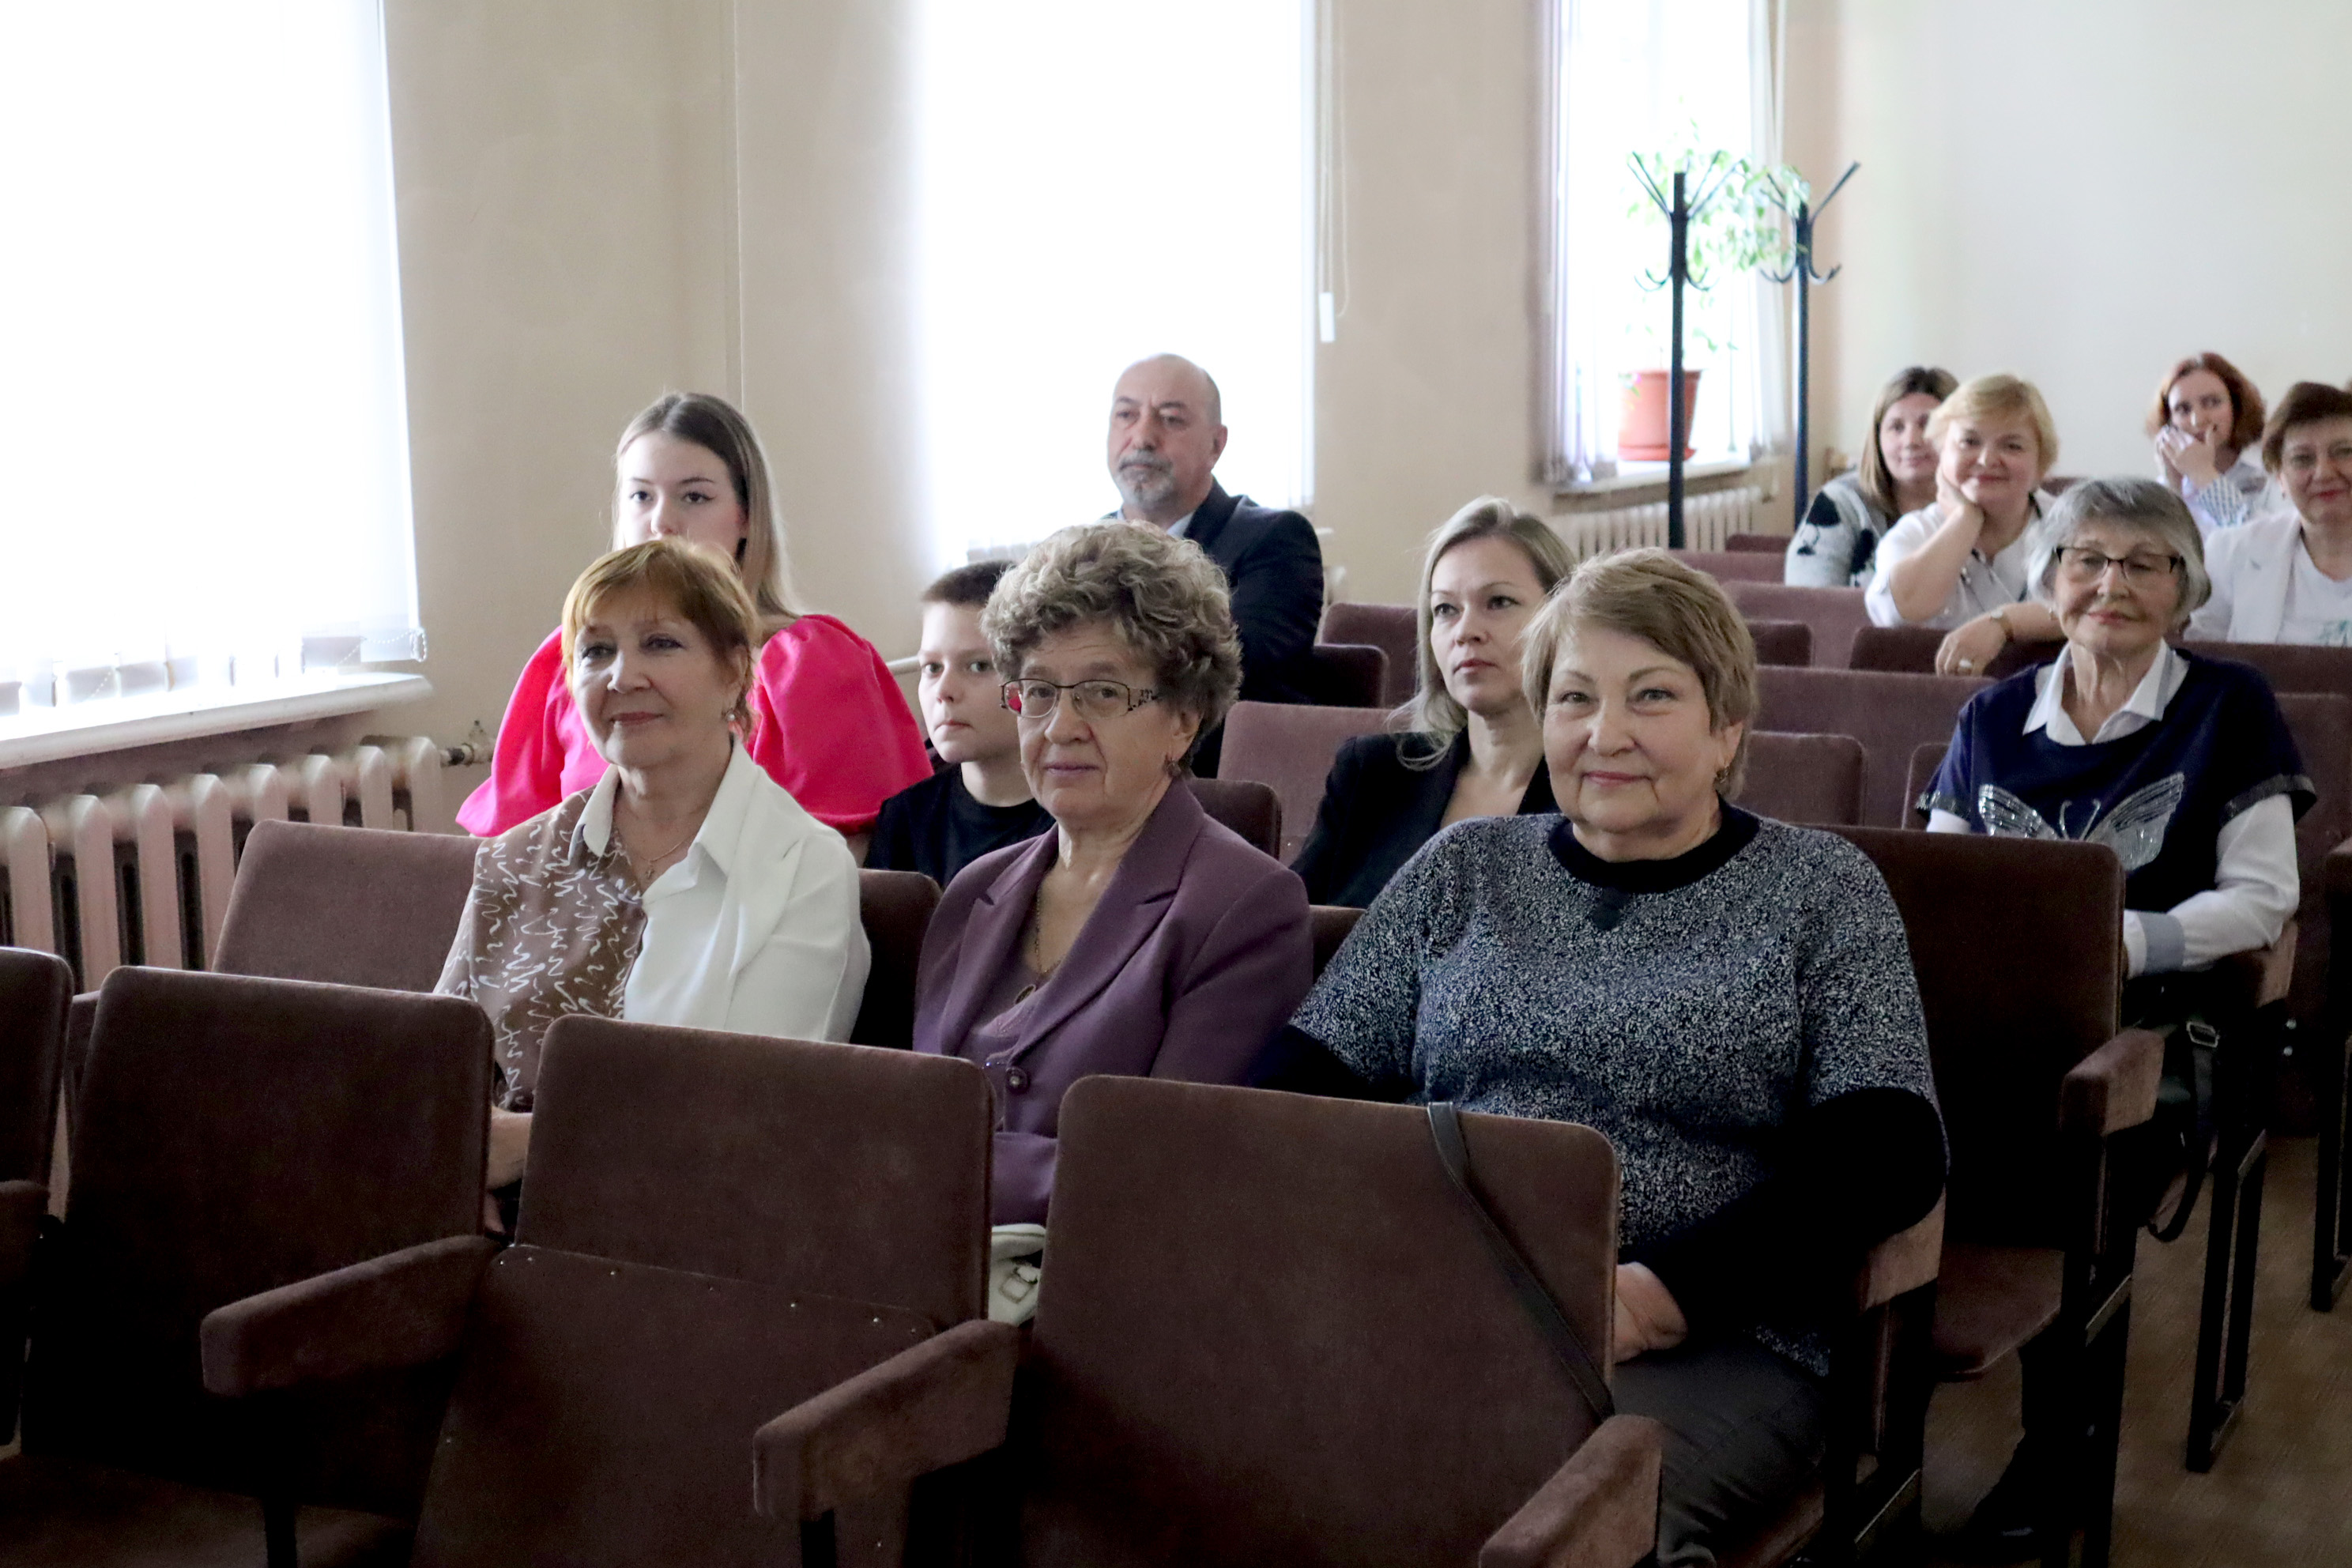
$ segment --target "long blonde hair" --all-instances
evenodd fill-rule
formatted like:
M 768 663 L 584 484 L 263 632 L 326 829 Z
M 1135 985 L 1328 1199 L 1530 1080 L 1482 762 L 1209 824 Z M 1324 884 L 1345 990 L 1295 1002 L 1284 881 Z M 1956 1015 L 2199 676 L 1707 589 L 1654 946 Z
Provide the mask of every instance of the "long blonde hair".
M 1399 711 L 1406 728 L 1398 742 L 1400 759 L 1414 769 L 1435 767 L 1467 724 L 1467 713 L 1447 690 L 1431 647 L 1433 616 L 1432 583 L 1439 561 L 1454 547 L 1480 538 L 1503 538 L 1519 546 L 1528 556 L 1543 590 L 1548 594 L 1575 568 L 1571 552 L 1557 532 L 1539 519 L 1520 511 L 1504 497 L 1486 496 L 1468 503 L 1430 534 L 1424 553 L 1416 604 L 1416 693 Z
M 635 440 L 656 432 L 707 448 L 728 468 L 735 497 L 746 517 L 746 533 L 736 552 L 735 565 L 769 634 L 799 618 L 791 602 L 783 522 L 775 506 L 768 466 L 759 438 L 745 416 L 728 401 L 706 393 L 668 393 L 631 419 L 615 447 L 615 462 Z M 620 543 L 615 510 L 615 545 Z

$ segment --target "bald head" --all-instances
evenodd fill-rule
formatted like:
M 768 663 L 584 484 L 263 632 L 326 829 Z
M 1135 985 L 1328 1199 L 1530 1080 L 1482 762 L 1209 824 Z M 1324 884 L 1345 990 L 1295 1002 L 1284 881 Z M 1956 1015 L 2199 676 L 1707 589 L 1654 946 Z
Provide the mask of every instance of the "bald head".
M 1163 354 L 1139 361 L 1122 373 L 1115 386 L 1108 431 L 1108 464 L 1129 519 L 1167 527 L 1196 510 L 1213 485 L 1213 469 L 1224 447 L 1227 433 L 1222 422 L 1221 395 L 1213 378 L 1199 366 L 1178 355 Z

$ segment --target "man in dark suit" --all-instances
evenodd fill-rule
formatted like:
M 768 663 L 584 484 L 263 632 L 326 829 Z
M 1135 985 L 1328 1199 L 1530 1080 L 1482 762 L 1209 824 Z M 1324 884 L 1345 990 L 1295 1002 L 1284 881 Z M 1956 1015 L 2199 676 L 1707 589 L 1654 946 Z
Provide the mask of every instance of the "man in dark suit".
M 1205 371 L 1181 356 L 1164 353 L 1128 367 L 1116 384 L 1108 427 L 1108 466 L 1123 501 L 1119 516 L 1194 541 L 1224 573 L 1243 648 L 1244 678 L 1240 700 L 1277 702 L 1316 701 L 1310 655 L 1322 609 L 1324 584 L 1319 545 L 1311 524 L 1298 512 L 1265 508 L 1224 491 L 1212 473 L 1228 441 L 1217 385 Z M 1194 770 L 1202 776 L 1215 776 L 1223 727 L 1202 738 L 1193 758 Z

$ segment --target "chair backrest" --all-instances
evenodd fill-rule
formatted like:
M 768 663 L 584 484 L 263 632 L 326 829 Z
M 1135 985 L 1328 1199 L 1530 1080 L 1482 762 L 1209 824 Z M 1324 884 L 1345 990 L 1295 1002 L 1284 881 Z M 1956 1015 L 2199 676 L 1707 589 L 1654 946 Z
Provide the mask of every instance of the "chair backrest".
M 1800 621 L 1751 620 L 1747 623 L 1755 644 L 1759 664 L 1801 667 L 1812 665 L 1812 628 Z
M 1906 806 L 1903 793 L 1911 754 L 1921 742 L 1949 740 L 1960 706 L 1987 682 L 1979 678 L 1898 674 L 1830 668 L 1795 668 L 1767 666 L 1759 670 L 1759 710 L 1754 721 L 1756 729 L 1790 733 L 1849 735 L 1861 742 L 1866 753 L 1861 820 L 1869 826 L 1900 826 Z
M 1725 591 L 1745 617 L 1751 619 L 1801 620 L 1813 628 L 1813 658 L 1817 667 L 1836 668 L 1847 666 L 1854 633 L 1870 624 L 1863 589 L 1795 586 L 1778 582 L 1726 581 Z
M 1075 1086 L 1064 1101 L 1049 1268 L 1026 1369 L 1033 1447 L 1013 1461 L 1026 1480 L 1021 1560 L 1038 1568 L 1170 1563 L 1470 1564 L 1485 1541 L 1578 1448 L 1593 1426 L 1567 1373 L 1509 1287 L 1444 1173 L 1422 1110 L 1147 1079 L 1095 1078 Z M 1616 1242 L 1616 1161 L 1605 1140 L 1587 1127 L 1528 1119 L 1466 1114 L 1461 1119 L 1479 1185 L 1595 1357 L 1606 1363 Z
M 1279 858 L 1282 843 L 1283 811 L 1281 799 L 1271 786 L 1260 781 L 1234 776 L 1191 779 L 1190 784 L 1203 811 L 1264 853 Z
M 2277 692 L 2335 692 L 2352 696 L 2352 648 L 2280 643 L 2240 643 L 2215 641 L 2190 641 L 2181 645 L 2193 653 L 2249 664 L 2262 672 Z
M 1948 633 L 1932 627 L 1865 626 L 1855 632 L 1847 663 L 1851 668 L 1888 672 L 1934 674 L 1936 655 Z M 2011 642 L 2007 643 L 1979 674 L 1996 680 L 2049 661 L 2055 657 L 2063 645 L 2055 641 Z
M 870 968 L 851 1039 L 856 1044 L 891 1048 L 911 1047 L 917 974 L 922 942 L 942 891 L 929 877 L 917 872 L 864 869 L 859 873 L 861 918 L 871 955 Z
M 127 967 L 110 973 L 100 994 L 76 1126 L 65 1224 L 46 1275 L 26 1382 L 25 1447 L 236 1490 L 256 1490 L 265 1468 L 251 1415 L 202 1392 L 197 1340 L 204 1315 L 226 1303 L 428 1240 L 479 1232 L 492 1043 L 488 1019 L 471 1001 L 268 979 Z M 339 1486 L 375 1499 L 420 1479 L 439 1408 L 415 1388 L 404 1401 L 320 1395 L 298 1489 Z M 385 1512 L 414 1508 L 414 1496 L 375 1503 Z
M 1800 734 L 1758 731 L 1750 735 L 1746 781 L 1735 803 L 1751 812 L 1789 823 L 1819 826 L 1852 826 L 1859 823 L 1865 758 L 1864 747 L 1850 736 Z
M 1949 747 L 1948 741 L 1923 743 L 1915 748 L 1907 772 L 1902 826 L 1924 828 L 1927 818 L 1918 810 L 1917 804 L 1929 789 Z
M 245 843 L 212 967 L 216 972 L 415 992 L 431 991 L 440 975 L 470 890 L 477 841 L 467 837 L 347 827 L 338 825 L 267 821 L 256 824 Z
M 73 993 L 73 971 L 60 957 L 26 949 L 0 947 L 0 1179 L 48 1183 L 67 1017 Z
M 1791 538 L 1787 535 L 1748 532 L 1727 534 L 1724 545 L 1727 552 L 1738 553 L 1761 553 L 1784 558 Z
M 1935 1077 L 1950 1149 L 1948 1225 L 1954 1239 L 2011 1245 L 2064 1246 L 2051 1196 L 2063 1178 L 2056 1130 L 2061 1081 L 2067 1071 L 2116 1032 L 2121 980 L 2122 866 L 2105 846 L 1864 828 L 1836 829 L 1875 861 L 1900 910 L 1926 1014 Z
M 1381 647 L 1387 656 L 1381 706 L 1392 709 L 1412 699 L 1418 680 L 1417 645 L 1417 613 L 1413 605 L 1341 603 L 1327 605 L 1318 633 L 1319 642 L 1344 645 L 1367 645 Z
M 1314 826 L 1335 755 L 1344 741 L 1384 729 L 1386 717 L 1378 710 L 1244 702 L 1235 704 L 1227 718 L 1221 778 L 1256 781 L 1271 787 L 1279 800 L 1284 830 L 1276 858 L 1287 862 L 1295 858 Z
M 1382 701 L 1387 681 L 1388 654 L 1375 645 L 1318 643 L 1309 649 L 1307 683 L 1316 701 L 1323 705 L 1381 708 L 1390 706 Z
M 1719 582 L 1744 581 L 1778 584 L 1782 580 L 1783 562 L 1780 556 L 1746 552 L 1683 550 L 1671 552 L 1685 563 L 1716 577 Z
M 1352 907 L 1315 905 L 1308 909 L 1314 949 L 1314 971 L 1318 979 L 1365 911 Z
M 487 1268 L 470 1313 L 464 1355 L 417 1534 L 416 1561 L 455 1567 L 533 1562 L 601 1568 L 651 1563 L 730 1563 L 797 1561 L 798 1521 L 766 1521 L 751 1506 L 751 1437 L 761 1425 L 981 1310 L 986 1260 L 990 1100 L 981 1071 L 954 1058 L 573 1018 L 551 1030 L 538 1089 L 519 1241 Z
M 538 1247 L 904 1307 L 943 1327 L 983 1310 L 992 1105 L 983 1074 L 958 1058 L 570 1016 L 550 1028 L 535 1096 L 534 1128 L 516 1239 Z

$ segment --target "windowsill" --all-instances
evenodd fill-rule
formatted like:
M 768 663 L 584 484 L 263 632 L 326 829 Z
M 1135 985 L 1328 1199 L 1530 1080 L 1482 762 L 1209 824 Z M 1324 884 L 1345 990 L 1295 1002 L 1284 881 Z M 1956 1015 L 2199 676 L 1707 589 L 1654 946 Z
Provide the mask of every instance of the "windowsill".
M 1664 485 L 1669 479 L 1669 464 L 1664 461 L 1621 463 L 1616 475 L 1582 481 L 1570 481 L 1555 487 L 1555 493 L 1561 496 L 1583 496 Z M 1708 479 L 1744 473 L 1755 466 L 1749 459 L 1733 457 L 1687 460 L 1683 468 L 1685 479 Z
M 418 700 L 433 695 L 431 683 L 421 675 L 368 672 L 278 683 L 267 687 L 202 688 L 136 697 L 105 699 L 60 708 L 35 708 L 0 719 L 0 769 L 26 766 L 73 757 L 242 731 L 333 718 Z

